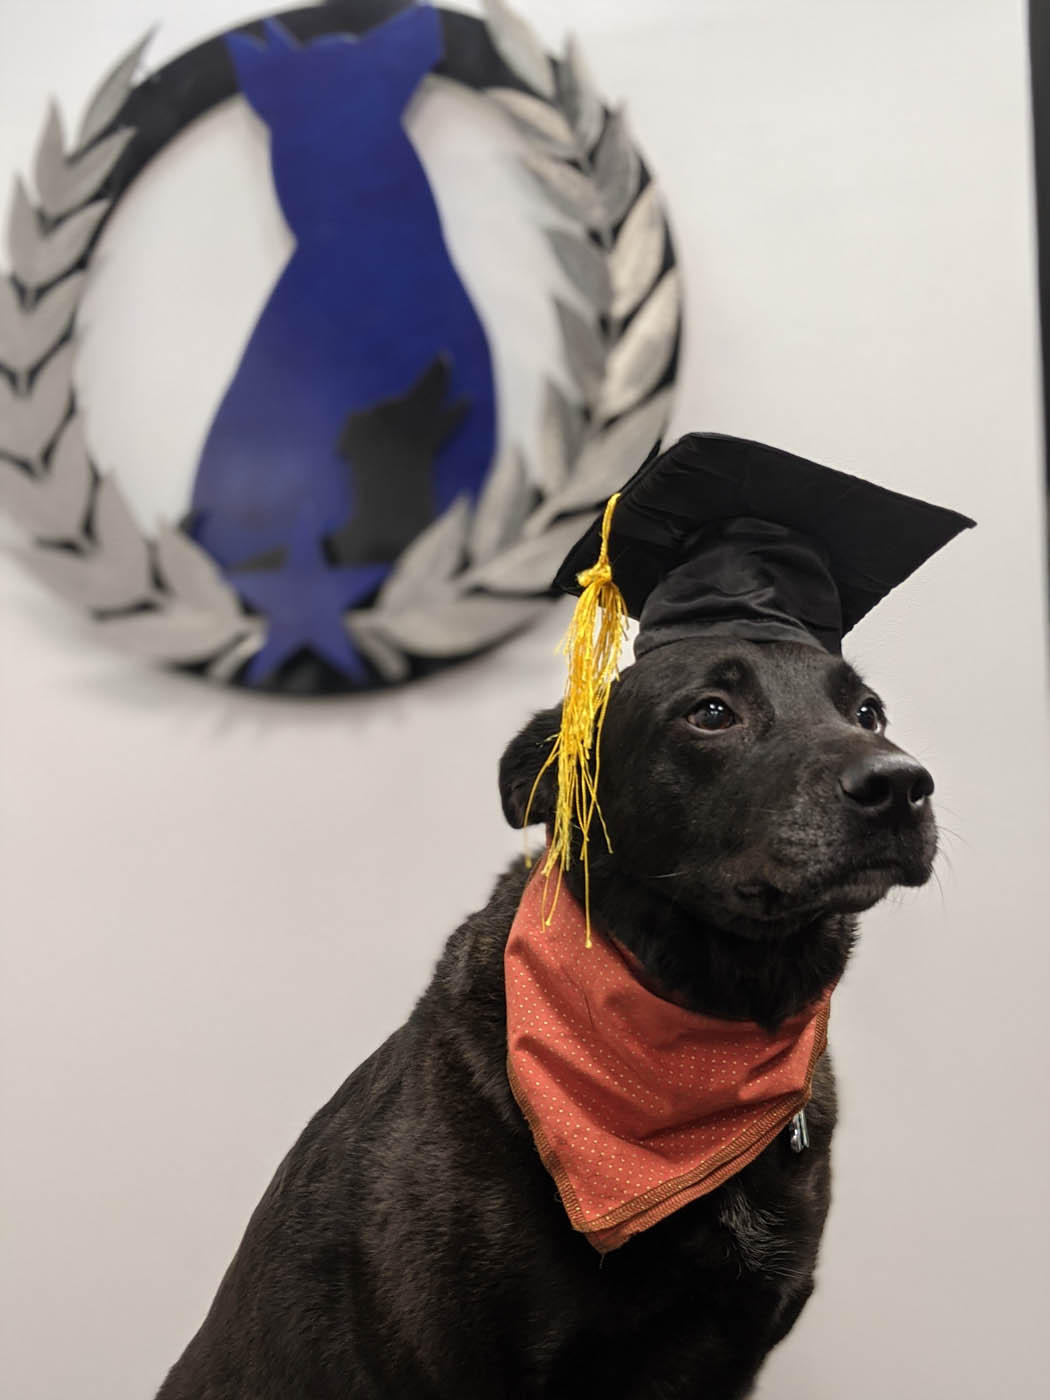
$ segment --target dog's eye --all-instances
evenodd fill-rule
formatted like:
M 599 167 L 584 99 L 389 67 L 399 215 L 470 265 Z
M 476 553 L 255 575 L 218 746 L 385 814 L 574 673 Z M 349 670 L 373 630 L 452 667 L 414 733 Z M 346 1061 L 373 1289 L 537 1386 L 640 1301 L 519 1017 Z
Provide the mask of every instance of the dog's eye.
M 716 698 L 710 697 L 701 701 L 697 708 L 688 717 L 689 723 L 705 732 L 715 732 L 727 729 L 736 723 L 737 717 L 726 703 Z
M 867 699 L 859 708 L 857 712 L 857 720 L 861 727 L 871 732 L 880 733 L 886 728 L 886 717 L 879 703 L 873 699 Z

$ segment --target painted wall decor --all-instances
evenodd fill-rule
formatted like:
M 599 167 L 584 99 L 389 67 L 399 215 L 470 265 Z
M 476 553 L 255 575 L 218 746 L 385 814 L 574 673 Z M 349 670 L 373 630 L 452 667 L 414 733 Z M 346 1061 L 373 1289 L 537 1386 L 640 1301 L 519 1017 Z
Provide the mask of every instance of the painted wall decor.
M 659 191 L 629 135 L 623 112 L 603 105 L 574 41 L 555 59 L 503 0 L 487 0 L 483 19 L 401 0 L 344 0 L 285 12 L 202 44 L 135 84 L 146 40 L 126 55 L 101 83 L 70 143 L 52 105 L 34 159 L 35 195 L 19 180 L 8 213 L 9 276 L 0 277 L 0 505 L 30 537 L 19 557 L 40 580 L 82 609 L 95 633 L 109 644 L 220 682 L 301 693 L 362 689 L 401 681 L 494 646 L 547 608 L 554 571 L 585 519 L 660 437 L 669 415 L 681 330 L 679 274 Z M 86 439 L 74 383 L 76 318 L 94 250 L 112 211 L 140 173 L 190 121 L 240 93 L 269 129 L 273 185 L 296 246 L 258 318 L 205 438 L 185 516 L 149 537 L 141 530 L 115 478 L 98 470 Z M 537 461 L 513 445 L 497 451 L 497 399 L 486 323 L 453 262 L 425 169 L 401 121 L 406 105 L 431 73 L 485 94 L 524 137 L 523 159 L 561 221 L 545 235 L 586 310 L 559 299 L 555 306 L 572 394 L 546 380 Z

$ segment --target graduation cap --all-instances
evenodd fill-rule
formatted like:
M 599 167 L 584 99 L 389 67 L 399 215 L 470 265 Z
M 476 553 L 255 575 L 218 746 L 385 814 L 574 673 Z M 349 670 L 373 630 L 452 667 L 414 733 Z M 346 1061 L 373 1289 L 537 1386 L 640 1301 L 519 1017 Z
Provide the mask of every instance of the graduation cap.
M 585 869 L 589 825 L 597 807 L 596 781 L 590 760 L 615 678 L 628 615 L 640 620 L 636 657 L 667 643 L 691 637 L 722 636 L 752 641 L 797 641 L 839 653 L 842 636 L 898 584 L 973 521 L 964 516 L 756 442 L 715 434 L 691 433 L 660 454 L 655 450 L 568 554 L 555 579 L 555 587 L 580 596 L 565 645 L 569 666 L 561 729 L 547 764 L 558 764 L 558 804 L 545 869 L 568 867 L 573 822 L 581 831 Z

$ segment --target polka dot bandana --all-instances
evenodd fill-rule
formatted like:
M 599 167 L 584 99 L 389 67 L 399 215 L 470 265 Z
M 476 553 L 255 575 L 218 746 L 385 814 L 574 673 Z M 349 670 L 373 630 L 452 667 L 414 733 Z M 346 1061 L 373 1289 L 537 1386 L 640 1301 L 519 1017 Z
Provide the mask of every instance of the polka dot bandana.
M 572 1226 L 604 1253 L 721 1184 L 759 1155 L 809 1100 L 814 1067 L 825 1047 L 831 991 L 772 1033 L 750 1022 L 725 1021 L 699 1015 L 659 998 L 638 981 L 621 951 L 596 928 L 588 950 L 583 910 L 563 886 L 549 928 L 542 921 L 543 878 L 539 871 L 527 884 L 510 933 L 505 956 L 509 1081 L 544 1163 L 554 1178 Z

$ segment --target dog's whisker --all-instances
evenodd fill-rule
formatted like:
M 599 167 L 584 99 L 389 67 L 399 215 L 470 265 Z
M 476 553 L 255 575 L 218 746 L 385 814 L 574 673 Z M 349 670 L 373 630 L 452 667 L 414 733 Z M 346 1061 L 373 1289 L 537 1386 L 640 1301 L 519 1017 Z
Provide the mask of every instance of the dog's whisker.
M 941 903 L 942 909 L 946 909 L 947 905 L 947 901 L 942 880 L 937 872 L 934 872 L 934 877 L 936 882 Z
M 971 850 L 973 845 L 960 833 L 951 828 L 938 823 L 938 833 L 948 837 Z

